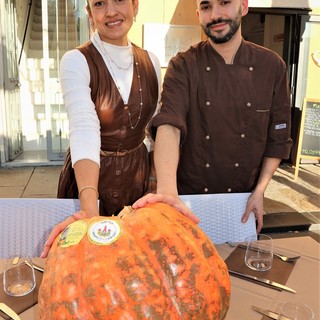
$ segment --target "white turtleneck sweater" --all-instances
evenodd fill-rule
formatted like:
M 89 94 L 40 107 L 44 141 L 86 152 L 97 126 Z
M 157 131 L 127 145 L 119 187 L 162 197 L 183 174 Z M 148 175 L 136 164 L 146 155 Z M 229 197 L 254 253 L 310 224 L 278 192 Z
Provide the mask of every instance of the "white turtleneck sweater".
M 91 99 L 90 78 L 90 71 L 86 59 L 79 50 L 75 49 L 66 53 L 62 58 L 60 64 L 60 78 L 62 91 L 66 110 L 68 114 L 71 157 L 73 166 L 78 161 L 82 159 L 88 159 L 93 161 L 100 165 L 100 148 L 101 144 L 100 135 L 100 123 L 97 114 L 95 110 L 95 106 Z M 102 56 L 117 86 L 120 87 L 119 91 L 125 103 L 127 103 L 131 88 L 133 73 L 133 65 L 129 63 L 132 61 L 131 48 L 132 46 L 130 42 L 128 46 L 117 46 L 101 41 L 99 35 L 95 32 L 90 39 Z M 159 94 L 157 110 L 159 106 L 161 87 L 161 72 L 159 60 L 154 54 L 148 52 L 155 69 L 158 78 L 159 88 Z M 118 69 L 117 65 L 123 68 L 130 66 L 128 70 Z M 145 141 L 150 150 L 150 141 Z M 110 58 L 116 62 L 111 62 Z

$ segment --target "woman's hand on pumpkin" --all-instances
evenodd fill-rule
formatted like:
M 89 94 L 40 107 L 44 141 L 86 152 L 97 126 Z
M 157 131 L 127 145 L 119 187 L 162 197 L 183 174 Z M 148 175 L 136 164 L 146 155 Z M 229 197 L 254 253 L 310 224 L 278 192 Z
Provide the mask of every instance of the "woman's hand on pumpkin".
M 143 207 L 148 203 L 152 203 L 161 202 L 165 203 L 173 207 L 179 211 L 181 213 L 192 221 L 197 224 L 199 223 L 199 219 L 186 205 L 178 196 L 174 196 L 169 194 L 159 194 L 149 193 L 136 201 L 132 206 L 133 209 L 137 209 Z
M 72 223 L 78 220 L 85 218 L 89 217 L 88 216 L 87 212 L 83 211 L 79 211 L 74 214 L 55 226 L 52 230 L 45 244 L 42 252 L 40 257 L 42 258 L 46 258 L 51 247 L 56 237 L 68 226 Z

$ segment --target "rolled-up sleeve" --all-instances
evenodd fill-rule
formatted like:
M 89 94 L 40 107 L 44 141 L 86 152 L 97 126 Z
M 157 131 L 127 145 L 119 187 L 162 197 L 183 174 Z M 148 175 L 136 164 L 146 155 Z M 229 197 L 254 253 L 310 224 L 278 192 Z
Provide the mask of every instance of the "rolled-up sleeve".
M 275 82 L 271 110 L 268 132 L 268 136 L 264 156 L 272 158 L 288 159 L 289 158 L 292 145 L 291 132 L 291 112 L 289 96 L 289 88 L 287 74 L 285 65 L 282 60 L 278 60 L 277 69 L 275 76 Z
M 187 126 L 186 121 L 188 110 L 190 106 L 189 96 L 190 94 L 189 87 L 188 74 L 184 64 L 184 60 L 178 55 L 170 60 L 164 79 L 160 112 L 152 119 L 151 133 L 153 138 L 155 138 L 157 126 L 158 127 L 165 124 L 171 125 L 177 128 L 181 131 L 181 143 L 184 142 L 187 132 Z

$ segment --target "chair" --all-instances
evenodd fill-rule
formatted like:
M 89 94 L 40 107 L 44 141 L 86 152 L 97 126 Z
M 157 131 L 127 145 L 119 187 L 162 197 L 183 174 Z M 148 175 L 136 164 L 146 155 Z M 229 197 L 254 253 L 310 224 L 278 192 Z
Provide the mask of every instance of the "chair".
M 238 242 L 245 241 L 246 238 L 252 235 L 256 234 L 255 218 L 253 214 L 250 215 L 249 220 L 245 224 L 241 222 L 241 217 L 245 211 L 247 200 L 251 193 L 231 193 L 229 194 L 209 194 L 187 195 L 181 195 L 180 197 L 191 210 L 199 217 L 200 221 L 199 226 L 215 244 L 219 244 L 227 242 Z
M 0 201 L 0 258 L 5 258 L 18 252 L 23 252 L 33 257 L 39 257 L 42 251 L 44 245 L 50 232 L 54 226 L 76 212 L 80 210 L 80 204 L 78 199 L 42 199 L 20 198 L 2 198 Z
M 24 252 L 32 257 L 39 257 L 49 234 L 54 226 L 76 212 L 80 210 L 80 204 L 78 199 L 42 199 L 20 198 L 0 198 L 0 258 L 4 258 L 18 252 Z M 200 227 L 215 244 L 230 242 L 237 242 L 244 241 L 246 237 L 255 234 L 255 220 L 253 215 L 250 216 L 249 221 L 245 224 L 241 223 L 241 218 L 245 208 L 249 193 L 240 193 L 236 194 L 185 195 L 180 197 L 200 219 Z

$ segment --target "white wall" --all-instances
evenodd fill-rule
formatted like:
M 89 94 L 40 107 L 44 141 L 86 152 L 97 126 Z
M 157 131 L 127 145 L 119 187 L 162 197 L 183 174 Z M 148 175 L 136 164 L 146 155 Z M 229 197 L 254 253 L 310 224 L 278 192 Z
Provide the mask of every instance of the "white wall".
M 5 56 L 4 58 L 5 52 L 5 43 L 3 43 L 5 30 L 4 31 L 5 26 L 3 24 L 4 21 L 3 14 L 5 14 L 4 2 L 0 0 L 0 165 L 5 162 L 5 153 L 6 155 L 5 146 L 5 140 L 4 138 L 7 130 L 6 129 L 6 122 L 5 103 L 4 80 L 4 73 L 3 71 L 5 67 L 4 62 Z
M 320 1 L 318 0 L 249 0 L 249 6 L 252 7 L 263 7 L 267 8 L 271 7 L 278 8 L 300 8 L 320 8 Z

